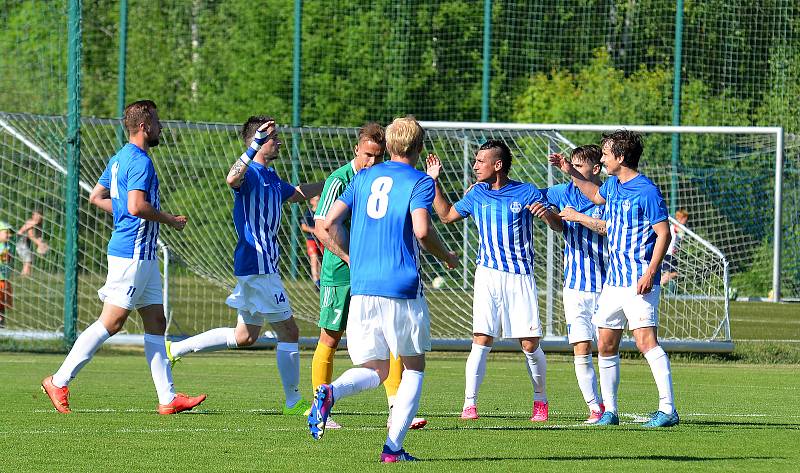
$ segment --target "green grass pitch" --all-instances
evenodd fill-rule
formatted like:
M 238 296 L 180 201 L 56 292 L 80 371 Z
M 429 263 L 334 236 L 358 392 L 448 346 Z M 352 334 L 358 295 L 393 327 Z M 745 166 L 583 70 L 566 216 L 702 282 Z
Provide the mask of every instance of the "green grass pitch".
M 385 437 L 386 403 L 383 388 L 340 401 L 333 412 L 345 429 L 328 432 L 321 441 L 312 441 L 303 418 L 279 415 L 283 395 L 271 350 L 187 356 L 175 369 L 176 388 L 190 393 L 207 392 L 210 398 L 196 411 L 175 416 L 155 415 L 156 395 L 141 351 L 102 350 L 71 385 L 74 415 L 58 415 L 39 389 L 40 379 L 56 370 L 64 355 L 0 353 L 0 471 L 124 471 L 128 472 L 263 471 L 385 471 L 391 467 L 417 471 L 537 471 L 542 472 L 669 471 L 798 471 L 800 464 L 800 415 L 797 408 L 800 388 L 796 365 L 698 364 L 675 362 L 672 367 L 681 425 L 671 429 L 645 430 L 634 423 L 634 417 L 656 409 L 657 396 L 651 374 L 643 359 L 623 360 L 620 406 L 622 425 L 614 428 L 598 428 L 581 425 L 587 413 L 577 387 L 570 357 L 550 356 L 548 367 L 548 392 L 551 404 L 551 421 L 540 426 L 529 423 L 531 386 L 519 354 L 491 354 L 479 404 L 480 420 L 468 423 L 457 418 L 462 402 L 465 353 L 430 355 L 419 413 L 431 421 L 425 429 L 408 433 L 405 448 L 425 461 L 411 465 L 381 465 L 376 462 Z M 302 352 L 302 376 L 308 392 L 311 353 Z M 348 357 L 336 357 L 336 374 L 351 366 Z

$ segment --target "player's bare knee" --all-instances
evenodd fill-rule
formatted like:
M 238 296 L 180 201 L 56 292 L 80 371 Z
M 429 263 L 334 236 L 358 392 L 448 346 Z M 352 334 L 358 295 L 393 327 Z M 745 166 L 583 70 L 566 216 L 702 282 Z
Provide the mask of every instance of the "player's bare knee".
M 270 324 L 277 337 L 280 342 L 295 343 L 299 342 L 299 329 L 293 317 L 280 322 Z
M 324 345 L 330 348 L 335 349 L 337 348 L 343 334 L 343 332 L 326 329 L 322 328 L 320 333 L 320 337 L 319 341 Z
M 519 339 L 519 342 L 523 351 L 528 353 L 532 353 L 536 351 L 539 347 L 539 338 L 533 337 L 535 338 L 525 338 Z

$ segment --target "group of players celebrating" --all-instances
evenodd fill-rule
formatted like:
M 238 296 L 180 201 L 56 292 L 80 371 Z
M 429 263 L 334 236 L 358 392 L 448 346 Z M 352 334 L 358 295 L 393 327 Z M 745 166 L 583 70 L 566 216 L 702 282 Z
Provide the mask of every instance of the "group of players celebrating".
M 157 175 L 147 151 L 158 144 L 161 128 L 154 102 L 141 100 L 126 107 L 124 120 L 130 142 L 111 158 L 89 201 L 114 216 L 114 228 L 108 249 L 109 270 L 106 283 L 98 292 L 105 305 L 99 319 L 81 333 L 59 370 L 41 383 L 57 411 L 70 413 L 68 384 L 108 337 L 119 331 L 133 308 L 139 311 L 145 327 L 145 353 L 158 395 L 158 413 L 171 414 L 194 408 L 207 397 L 174 393 L 171 365 L 189 353 L 252 345 L 268 321 L 277 336 L 277 364 L 285 395 L 284 415 L 307 415 L 310 435 L 319 440 L 327 429 L 341 427 L 330 417 L 333 406 L 348 397 L 384 384 L 389 404 L 388 433 L 379 459 L 383 462 L 416 460 L 402 448 L 407 431 L 427 424 L 417 415 L 424 377 L 425 353 L 431 349 L 429 313 L 420 276 L 420 246 L 453 270 L 460 259 L 443 244 L 432 223 L 432 212 L 446 225 L 471 216 L 480 240 L 474 284 L 472 349 L 468 357 L 462 420 L 478 419 L 477 399 L 494 338 L 518 338 L 533 388 L 532 422 L 550 419 L 546 387 L 546 357 L 539 344 L 542 334 L 534 272 L 533 226 L 537 218 L 564 236 L 564 307 L 577 381 L 589 412 L 586 424 L 618 425 L 619 343 L 626 323 L 651 368 L 659 394 L 659 406 L 644 427 L 670 427 L 680 422 L 674 406 L 669 359 L 657 341 L 660 265 L 671 239 L 664 199 L 655 184 L 636 170 L 643 150 L 640 136 L 624 129 L 603 136 L 601 144 L 576 147 L 569 158 L 555 153 L 548 160 L 571 177 L 571 182 L 544 189 L 508 178 L 513 154 L 504 142 L 490 139 L 479 147 L 473 167 L 477 182 L 456 203 L 450 203 L 441 184 L 442 163 L 434 153 L 426 156 L 426 173 L 416 169 L 423 147 L 425 131 L 412 116 L 397 118 L 385 129 L 373 122 L 360 128 L 353 159 L 332 173 L 325 182 L 293 186 L 279 178 L 270 163 L 278 157 L 281 144 L 275 120 L 266 116 L 251 116 L 241 130 L 246 149 L 229 170 L 226 181 L 234 196 L 233 219 L 238 238 L 233 260 L 237 285 L 226 302 L 238 312 L 236 328 L 216 328 L 175 343 L 164 342 L 165 327 L 156 246 L 160 222 L 182 231 L 188 218 L 160 211 Z M 304 400 L 300 392 L 299 333 L 278 270 L 278 236 L 282 203 L 305 201 L 321 193 L 315 216 L 315 235 L 325 244 L 320 283 L 320 336 L 312 362 L 313 404 Z M 345 329 L 353 367 L 332 381 L 334 355 Z M 599 376 L 594 375 L 591 341 L 597 337 Z M 602 183 L 599 176 L 604 165 L 610 177 Z

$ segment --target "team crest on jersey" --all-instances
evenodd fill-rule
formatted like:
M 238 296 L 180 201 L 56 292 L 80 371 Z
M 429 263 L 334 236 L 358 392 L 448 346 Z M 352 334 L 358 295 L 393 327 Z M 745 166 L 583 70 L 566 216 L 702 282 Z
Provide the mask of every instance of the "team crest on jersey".
M 510 204 L 510 210 L 514 213 L 518 213 L 521 211 L 522 207 L 522 206 L 519 202 L 515 201 Z
M 625 212 L 629 211 L 629 210 L 631 206 L 631 202 L 627 199 L 623 201 L 622 206 Z
M 602 209 L 601 211 L 600 207 L 595 207 L 593 210 L 591 217 L 597 219 L 601 218 L 602 214 Z

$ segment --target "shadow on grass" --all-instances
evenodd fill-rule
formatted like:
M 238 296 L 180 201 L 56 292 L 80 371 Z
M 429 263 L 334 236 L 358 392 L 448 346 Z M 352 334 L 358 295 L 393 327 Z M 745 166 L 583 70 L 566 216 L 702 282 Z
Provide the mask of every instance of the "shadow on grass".
M 503 457 L 497 456 L 457 458 L 446 458 L 426 459 L 420 460 L 427 463 L 442 462 L 473 462 L 496 461 L 527 461 L 531 460 L 536 461 L 562 461 L 566 462 L 577 461 L 617 461 L 621 460 L 640 461 L 702 462 L 717 461 L 764 460 L 784 460 L 788 458 L 784 457 L 744 456 L 711 457 L 703 456 L 675 455 L 638 455 L 624 456 L 619 455 L 615 456 L 547 456 L 543 457 L 537 456 L 513 456 Z

